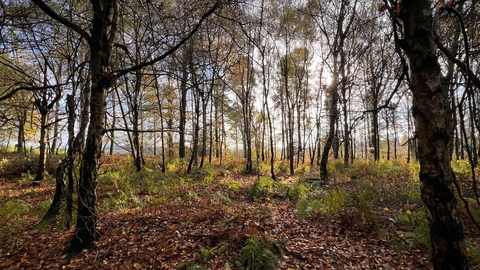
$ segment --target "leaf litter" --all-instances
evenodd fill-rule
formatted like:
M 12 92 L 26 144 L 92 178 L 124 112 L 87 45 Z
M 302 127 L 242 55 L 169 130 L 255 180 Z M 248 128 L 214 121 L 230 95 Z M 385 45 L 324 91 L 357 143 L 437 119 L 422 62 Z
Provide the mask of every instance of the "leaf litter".
M 327 217 L 319 215 L 300 219 L 294 203 L 288 200 L 272 199 L 268 197 L 253 201 L 249 198 L 246 188 L 232 194 L 223 183 L 211 183 L 207 185 L 186 184 L 184 188 L 196 193 L 195 199 L 186 200 L 172 200 L 160 205 L 151 205 L 145 208 L 128 209 L 121 211 L 101 212 L 97 229 L 101 236 L 97 239 L 95 249 L 85 250 L 69 260 L 65 253 L 73 233 L 73 228 L 66 231 L 39 231 L 31 228 L 39 218 L 27 217 L 24 226 L 17 227 L 6 235 L 1 235 L 3 239 L 0 245 L 0 269 L 185 269 L 185 263 L 191 261 L 210 269 L 240 269 L 235 263 L 243 244 L 250 235 L 265 235 L 283 242 L 285 250 L 279 269 L 434 269 L 428 259 L 428 251 L 414 250 L 398 250 L 392 243 L 392 233 L 386 237 L 380 236 L 379 231 L 398 230 L 389 218 L 388 212 L 382 207 L 377 210 L 378 228 L 373 230 L 351 210 L 347 209 L 340 213 Z M 240 185 L 247 186 L 254 181 L 254 176 L 237 175 Z M 209 195 L 218 193 L 229 194 L 230 201 L 213 200 Z M 14 194 L 22 196 L 18 190 L 7 192 L 13 186 L 1 183 L 2 194 Z M 30 193 L 46 198 L 29 198 L 34 201 L 48 199 L 50 192 Z

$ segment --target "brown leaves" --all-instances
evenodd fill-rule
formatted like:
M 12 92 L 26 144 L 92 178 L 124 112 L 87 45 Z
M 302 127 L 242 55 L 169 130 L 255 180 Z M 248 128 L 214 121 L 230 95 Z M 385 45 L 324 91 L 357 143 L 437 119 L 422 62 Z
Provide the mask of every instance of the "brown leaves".
M 393 9 L 386 4 L 383 5 L 379 7 L 378 11 L 381 13 L 387 10 L 391 11 L 391 12 L 393 16 L 398 17 L 400 15 L 401 9 L 401 4 L 399 3 L 397 3 L 394 9 Z
M 427 254 L 417 253 L 407 255 L 396 252 L 388 238 L 379 239 L 375 233 L 368 230 L 368 225 L 353 211 L 327 218 L 319 216 L 308 219 L 302 219 L 298 217 L 295 203 L 288 200 L 265 199 L 253 202 L 248 199 L 247 189 L 243 188 L 233 192 L 226 183 L 214 183 L 206 185 L 184 184 L 176 189 L 176 198 L 182 194 L 196 194 L 194 204 L 188 204 L 185 200 L 171 200 L 161 205 L 153 205 L 148 209 L 128 209 L 123 212 L 111 211 L 100 213 L 100 222 L 96 228 L 102 235 L 96 243 L 96 249 L 83 251 L 69 262 L 63 253 L 73 234 L 73 231 L 51 232 L 41 234 L 32 230 L 23 230 L 16 239 L 24 243 L 10 253 L 4 252 L 4 248 L 0 245 L 0 269 L 32 269 L 36 268 L 57 269 L 173 269 L 182 263 L 191 261 L 208 269 L 224 269 L 238 258 L 239 251 L 249 235 L 262 235 L 282 240 L 287 250 L 279 269 L 431 269 L 431 265 L 426 261 Z M 246 187 L 250 185 L 255 177 L 249 179 L 243 175 L 231 175 L 239 186 Z M 394 210 L 385 211 L 384 206 L 377 210 L 384 214 L 379 221 L 379 227 L 388 228 L 381 220 L 387 220 L 390 227 L 387 214 Z M 223 203 L 221 199 L 213 199 L 215 194 L 222 194 L 232 201 Z M 209 256 L 202 257 L 202 250 L 212 252 Z M 115 164 L 114 160 L 108 160 L 108 164 Z
M 389 9 L 388 5 L 386 4 L 383 5 L 377 10 L 381 13 L 387 10 L 388 9 Z
M 397 3 L 395 8 L 393 12 L 393 14 L 396 16 L 394 17 L 398 17 L 400 15 L 401 9 L 401 4 L 399 3 Z
M 443 7 L 448 7 L 452 6 L 453 2 L 454 2 L 453 0 L 449 0 L 449 1 L 445 3 L 445 1 L 443 0 L 441 1 L 440 1 L 436 4 L 435 8 L 438 9 L 445 8 Z
M 102 76 L 108 80 L 109 84 L 109 86 L 113 88 L 115 85 L 115 83 L 118 77 L 115 73 L 109 72 L 104 71 L 103 73 L 102 71 Z

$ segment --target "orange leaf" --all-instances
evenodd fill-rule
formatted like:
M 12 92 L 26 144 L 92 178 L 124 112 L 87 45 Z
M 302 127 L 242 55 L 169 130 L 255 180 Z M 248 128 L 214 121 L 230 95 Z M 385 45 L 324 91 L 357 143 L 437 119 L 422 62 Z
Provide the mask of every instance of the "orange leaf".
M 388 9 L 388 6 L 385 4 L 381 6 L 381 7 L 377 10 L 381 13 Z
M 135 264 L 133 265 L 135 269 L 142 269 L 141 263 L 140 265 L 137 261 L 137 263 L 133 263 Z
M 396 7 L 394 11 L 395 16 L 399 17 L 398 16 L 400 15 L 401 7 L 400 3 L 397 3 Z
M 24 254 L 21 259 L 20 262 L 23 263 L 27 263 L 29 261 L 29 257 L 25 254 Z

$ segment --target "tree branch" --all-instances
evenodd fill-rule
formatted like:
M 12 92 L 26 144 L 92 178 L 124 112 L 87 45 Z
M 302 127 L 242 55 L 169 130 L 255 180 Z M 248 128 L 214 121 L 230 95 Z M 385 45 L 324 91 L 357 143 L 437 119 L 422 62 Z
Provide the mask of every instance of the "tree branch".
M 384 104 L 374 109 L 369 110 L 365 110 L 364 113 L 379 111 L 382 109 L 386 109 L 387 108 L 392 109 L 396 109 L 389 106 L 392 99 L 397 92 L 403 80 L 407 74 L 407 71 L 404 69 L 400 77 L 398 78 L 397 83 L 394 89 Z
M 467 77 L 467 89 L 468 87 L 469 81 L 473 82 L 479 89 L 480 87 L 480 80 L 471 69 L 469 63 L 469 47 L 466 30 L 462 17 L 459 12 L 455 9 L 451 7 L 444 7 L 444 9 L 454 14 L 460 26 L 462 32 L 465 50 L 465 62 L 455 57 L 455 55 L 444 46 L 441 44 L 438 35 L 435 39 L 435 43 L 437 47 L 447 58 L 449 60 L 457 65 Z
M 213 7 L 204 14 L 195 26 L 187 36 L 186 36 L 178 43 L 163 54 L 149 61 L 145 62 L 139 64 L 123 70 L 118 70 L 114 72 L 117 77 L 119 77 L 128 73 L 145 67 L 151 65 L 164 59 L 168 56 L 172 54 L 179 48 L 195 34 L 203 23 L 210 15 L 214 13 L 216 9 L 220 6 L 222 1 L 218 0 Z
M 455 57 L 455 55 L 447 48 L 441 44 L 437 38 L 435 42 L 438 48 L 448 59 L 454 63 L 461 69 L 463 73 L 467 75 L 470 80 L 478 87 L 476 88 L 480 88 L 480 78 L 476 76 L 474 72 L 469 68 L 467 67 L 466 63 Z
M 60 86 L 63 86 L 68 84 L 66 83 L 62 83 L 64 84 L 52 85 L 44 86 L 40 87 L 22 86 L 20 86 L 12 90 L 4 91 L 9 93 L 4 94 L 6 95 L 0 96 L 0 102 L 6 100 L 10 98 L 18 92 L 22 90 L 31 91 L 44 90 L 56 88 Z
M 80 27 L 74 23 L 66 19 L 62 16 L 50 8 L 44 1 L 40 0 L 32 0 L 33 4 L 34 3 L 43 11 L 53 19 L 68 27 L 76 32 L 80 35 L 87 40 L 88 43 L 91 43 L 92 40 L 90 35 Z
M 163 129 L 159 130 L 155 129 L 147 130 L 136 130 L 125 128 L 112 128 L 110 129 L 106 129 L 105 128 L 104 133 L 108 133 L 114 131 L 134 132 L 143 133 L 148 133 L 173 132 L 178 132 L 178 130 L 170 129 Z

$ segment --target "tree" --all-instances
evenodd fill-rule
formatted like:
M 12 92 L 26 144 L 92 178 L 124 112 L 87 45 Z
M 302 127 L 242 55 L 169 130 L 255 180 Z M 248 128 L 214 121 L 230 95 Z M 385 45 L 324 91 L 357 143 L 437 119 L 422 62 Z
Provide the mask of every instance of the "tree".
M 348 1 L 342 1 L 328 7 L 321 5 L 315 1 L 309 1 L 307 6 L 312 11 L 311 15 L 322 35 L 322 40 L 326 45 L 328 51 L 323 58 L 323 62 L 328 68 L 332 78 L 326 94 L 326 105 L 328 112 L 328 126 L 327 138 L 322 152 L 320 164 L 320 173 L 323 180 L 327 180 L 327 164 L 331 149 L 333 148 L 334 157 L 338 157 L 338 130 L 339 112 L 338 107 L 340 99 L 339 90 L 345 91 L 347 79 L 345 76 L 346 67 L 346 44 L 353 34 L 353 27 L 356 16 L 356 8 L 358 1 L 351 3 Z
M 404 0 L 390 8 L 393 16 L 397 16 L 403 24 L 403 37 L 398 39 L 398 43 L 407 56 L 410 70 L 409 86 L 413 96 L 412 105 L 412 111 L 415 121 L 416 137 L 418 141 L 418 157 L 420 165 L 421 196 L 426 208 L 427 218 L 429 223 L 432 248 L 432 258 L 435 269 L 469 269 L 465 251 L 463 227 L 459 217 L 453 185 L 455 178 L 451 165 L 454 132 L 452 112 L 449 99 L 449 91 L 442 83 L 441 71 L 436 52 L 433 29 L 433 20 L 430 0 Z
M 308 84 L 309 68 L 311 61 L 311 54 L 308 47 L 313 35 L 313 28 L 311 24 L 311 17 L 300 11 L 298 7 L 287 1 L 288 2 L 271 3 L 271 10 L 267 18 L 277 17 L 277 27 L 270 21 L 270 31 L 275 33 L 278 45 L 276 51 L 278 62 L 277 68 L 279 76 L 274 100 L 280 109 L 282 126 L 282 159 L 285 155 L 289 161 L 289 172 L 293 176 L 295 165 L 295 152 L 297 152 L 297 166 L 303 156 L 305 144 L 302 135 L 302 128 L 305 133 L 305 128 L 303 124 L 304 115 L 301 111 L 305 111 L 307 106 L 306 99 L 308 96 Z M 262 52 L 266 49 L 257 45 Z
M 42 0 L 32 0 L 40 9 L 55 20 L 78 33 L 88 45 L 90 56 L 89 63 L 91 86 L 88 91 L 90 95 L 90 120 L 86 140 L 85 148 L 83 152 L 78 185 L 78 199 L 77 218 L 75 232 L 69 247 L 69 256 L 72 257 L 85 248 L 94 248 L 94 241 L 97 236 L 96 227 L 98 216 L 96 192 L 99 160 L 102 152 L 102 140 L 105 127 L 105 120 L 107 89 L 111 87 L 117 77 L 153 64 L 162 60 L 177 49 L 196 32 L 204 20 L 220 6 L 221 2 L 217 2 L 201 17 L 199 21 L 185 37 L 164 53 L 152 59 L 114 73 L 111 73 L 110 58 L 117 34 L 117 24 L 119 4 L 116 0 L 91 0 L 91 14 L 89 32 L 73 21 L 67 19 L 55 11 Z
M 380 32 L 382 22 L 372 21 L 365 30 L 368 36 L 368 47 L 363 57 L 363 68 L 366 87 L 363 98 L 365 106 L 369 114 L 370 123 L 370 136 L 368 144 L 372 152 L 374 160 L 380 160 L 380 123 L 379 119 L 380 111 L 390 106 L 390 102 L 394 93 L 388 93 L 396 87 L 391 85 L 391 78 L 395 70 L 401 72 L 400 62 L 390 56 L 390 52 L 393 51 L 393 46 L 387 42 L 384 42 L 383 39 L 389 39 Z M 403 74 L 399 77 L 403 78 Z
M 261 58 L 260 63 L 263 100 L 263 108 L 262 113 L 263 121 L 265 121 L 264 116 L 265 111 L 268 124 L 269 137 L 270 155 L 270 172 L 272 180 L 276 180 L 276 176 L 274 170 L 274 162 L 276 154 L 275 152 L 274 135 L 274 131 L 272 121 L 271 111 L 269 103 L 269 97 L 270 75 L 272 67 L 271 65 L 267 64 L 267 57 L 272 54 L 273 50 L 273 46 L 268 43 L 271 43 L 271 36 L 267 30 L 267 23 L 264 22 L 265 14 L 265 5 L 264 0 L 261 0 L 261 4 L 260 13 L 257 32 L 254 43 L 258 50 Z M 264 160 L 264 151 L 262 146 L 262 160 Z M 263 130 L 263 135 L 265 132 Z
M 241 127 L 241 132 L 243 143 L 243 151 L 246 162 L 245 170 L 248 172 L 252 172 L 253 168 L 252 149 L 252 136 L 253 114 L 253 106 L 255 98 L 254 97 L 253 88 L 256 83 L 254 74 L 256 72 L 253 67 L 253 46 L 250 44 L 246 50 L 246 55 L 240 55 L 231 69 L 231 78 L 232 84 L 231 88 L 236 95 L 236 99 L 238 100 L 237 106 L 242 118 Z
M 40 114 L 40 123 L 39 158 L 38 166 L 36 174 L 34 181 L 34 184 L 37 185 L 39 181 L 43 180 L 44 176 L 45 168 L 46 148 L 46 142 L 47 132 L 48 126 L 52 123 L 49 123 L 49 115 L 52 110 L 57 103 L 61 96 L 61 92 L 59 88 L 55 92 L 51 91 L 47 91 L 35 92 L 34 97 L 34 104 Z
M 17 130 L 16 151 L 19 153 L 24 153 L 25 149 L 25 140 L 26 126 L 28 118 L 28 113 L 32 108 L 32 92 L 25 90 L 17 90 L 14 86 L 25 83 L 25 78 L 23 78 L 21 70 L 27 69 L 6 55 L 0 55 L 0 62 L 1 67 L 0 71 L 0 75 L 2 78 L 2 83 L 0 86 L 1 94 L 0 92 L 1 107 L 0 124 L 2 128 L 11 127 L 11 130 Z M 20 68 L 12 68 L 15 66 Z

